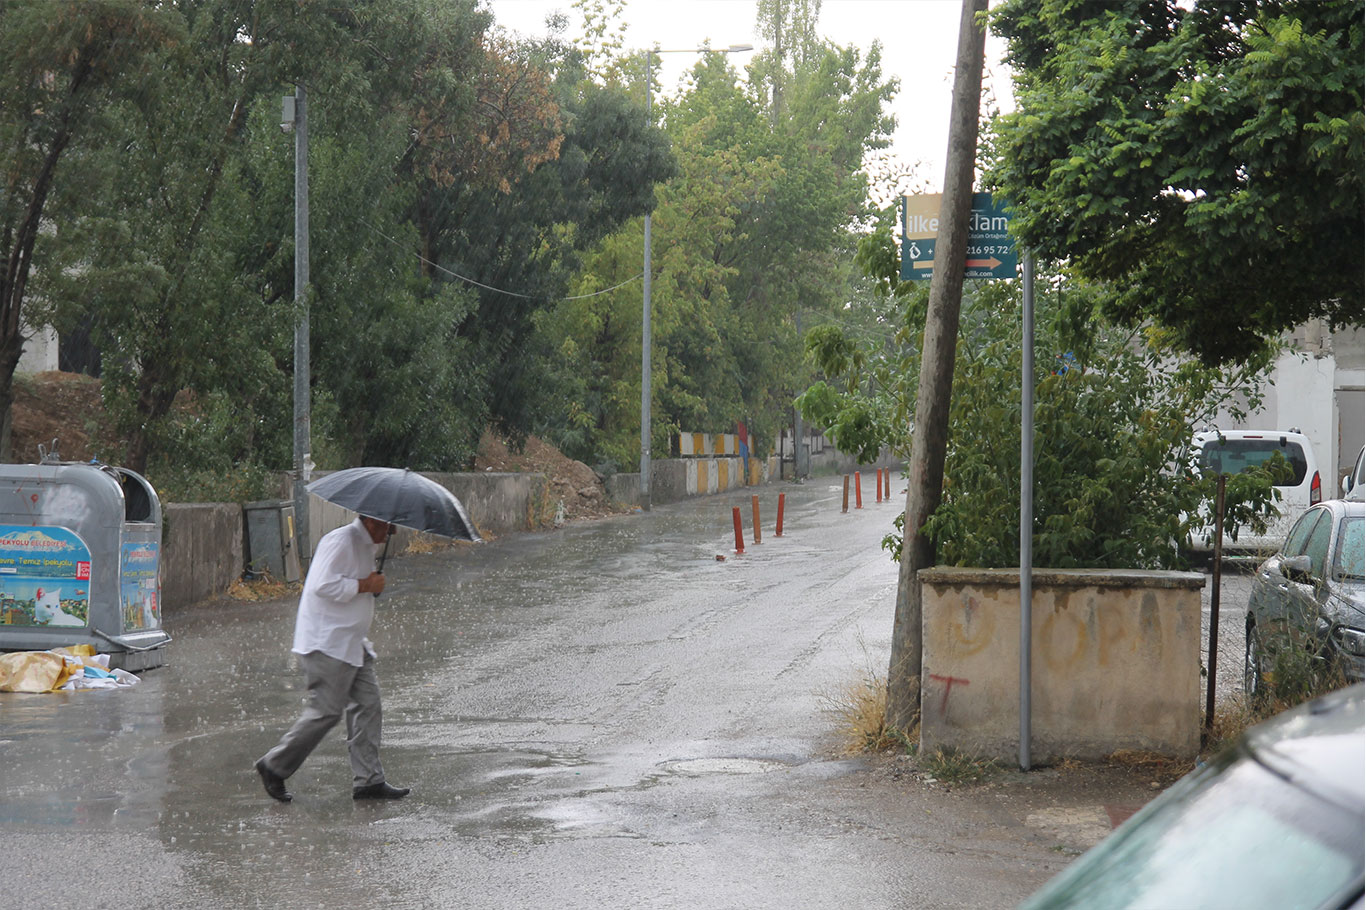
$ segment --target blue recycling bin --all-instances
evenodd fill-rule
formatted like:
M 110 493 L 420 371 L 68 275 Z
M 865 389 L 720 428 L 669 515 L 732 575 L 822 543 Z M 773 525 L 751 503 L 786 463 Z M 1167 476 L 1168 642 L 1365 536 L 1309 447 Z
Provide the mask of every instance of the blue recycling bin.
M 127 469 L 100 464 L 46 462 L 38 465 L 0 465 L 0 651 L 41 650 L 88 643 L 109 656 L 110 666 L 135 671 L 163 665 L 170 637 L 162 630 L 160 591 L 162 509 L 155 491 L 143 477 Z

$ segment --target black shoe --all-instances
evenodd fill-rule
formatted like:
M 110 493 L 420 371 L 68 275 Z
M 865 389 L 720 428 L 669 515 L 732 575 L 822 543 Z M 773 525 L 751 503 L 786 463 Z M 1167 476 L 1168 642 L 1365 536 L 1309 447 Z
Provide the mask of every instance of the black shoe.
M 255 762 L 254 768 L 260 776 L 267 794 L 278 801 L 287 802 L 292 801 L 292 796 L 285 787 L 284 779 L 265 767 L 263 759 Z
M 399 799 L 406 796 L 411 792 L 410 788 L 404 787 L 394 787 L 383 781 L 376 784 L 361 786 L 353 788 L 353 800 L 372 799 Z

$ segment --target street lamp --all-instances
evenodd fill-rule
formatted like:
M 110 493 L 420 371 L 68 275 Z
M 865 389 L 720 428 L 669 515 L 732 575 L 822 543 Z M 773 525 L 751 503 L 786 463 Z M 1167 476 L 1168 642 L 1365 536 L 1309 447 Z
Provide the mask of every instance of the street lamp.
M 309 269 L 308 134 L 306 87 L 300 82 L 293 96 L 284 96 L 280 127 L 286 132 L 293 131 L 295 136 L 295 235 L 294 288 L 295 314 L 293 402 L 294 406 L 293 459 L 294 543 L 301 568 L 306 570 L 310 557 L 307 484 L 313 465 L 311 458 L 310 349 L 310 318 L 308 301 Z
M 651 215 L 648 211 L 644 217 L 644 260 L 643 283 L 642 351 L 641 434 L 640 477 L 641 507 L 646 511 L 651 510 L 651 357 L 652 334 L 651 325 L 651 224 Z M 735 53 L 753 50 L 753 46 L 748 44 L 734 44 L 722 49 L 703 47 L 676 49 L 646 49 L 646 81 L 647 121 L 651 110 L 652 55 L 668 53 Z

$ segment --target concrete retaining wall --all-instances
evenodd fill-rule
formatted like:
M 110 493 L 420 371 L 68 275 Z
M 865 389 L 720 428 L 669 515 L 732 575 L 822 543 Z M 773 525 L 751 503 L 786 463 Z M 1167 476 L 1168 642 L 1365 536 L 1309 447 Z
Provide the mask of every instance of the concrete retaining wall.
M 778 458 L 774 456 L 766 459 L 750 458 L 750 483 L 745 482 L 745 459 L 738 457 L 714 457 L 659 459 L 651 461 L 652 477 L 651 497 L 654 504 L 666 504 L 701 495 L 707 495 L 747 486 L 766 484 L 778 479 Z M 639 472 L 613 474 L 605 483 L 609 497 L 620 503 L 636 506 L 640 505 Z
M 245 534 L 242 508 L 237 504 L 170 504 L 166 505 L 162 589 L 163 604 L 172 609 L 220 595 L 245 569 Z M 540 528 L 554 517 L 546 498 L 547 477 L 539 473 L 423 473 L 453 492 L 465 506 L 481 535 L 497 536 Z M 745 486 L 743 459 L 736 457 L 658 459 L 652 462 L 652 496 L 654 503 L 664 504 Z M 309 527 L 313 547 L 323 534 L 354 519 L 354 514 L 310 496 Z M 606 489 L 612 500 L 629 505 L 640 505 L 639 473 L 620 473 L 607 478 Z M 750 486 L 780 480 L 777 456 L 766 459 L 750 458 Z M 391 552 L 402 553 L 415 534 L 401 528 L 393 540 Z M 285 479 L 280 499 L 292 503 L 291 484 Z
M 546 475 L 539 473 L 446 473 L 422 472 L 425 476 L 449 490 L 459 499 L 482 536 L 497 536 L 508 533 L 531 530 L 539 525 L 540 513 L 545 507 Z M 356 514 L 310 495 L 309 530 L 313 549 L 324 534 L 353 520 Z M 402 553 L 416 533 L 400 527 L 391 541 L 391 554 Z
M 221 594 L 242 574 L 244 567 L 244 528 L 242 507 L 234 503 L 209 503 L 205 504 L 167 504 L 163 512 L 163 537 L 161 595 L 163 609 L 173 609 Z
M 245 532 L 242 506 L 234 503 L 167 504 L 164 509 L 162 573 L 162 608 L 175 609 L 220 595 L 241 576 L 245 566 Z M 481 534 L 495 535 L 532 529 L 544 504 L 545 475 L 537 473 L 483 473 L 424 474 L 452 491 L 464 505 Z M 353 520 L 354 514 L 310 496 L 310 535 L 314 544 L 325 532 Z M 402 528 L 393 541 L 392 553 L 401 553 L 415 534 Z
M 1042 765 L 1066 758 L 1097 759 L 1124 748 L 1188 758 L 1198 754 L 1200 718 L 1201 590 L 1205 576 L 1195 573 L 1124 570 L 1034 570 L 1032 595 L 1031 756 Z M 923 627 L 921 749 L 953 748 L 1008 762 L 1019 756 L 1020 606 L 1018 569 L 957 569 L 940 567 L 920 571 Z

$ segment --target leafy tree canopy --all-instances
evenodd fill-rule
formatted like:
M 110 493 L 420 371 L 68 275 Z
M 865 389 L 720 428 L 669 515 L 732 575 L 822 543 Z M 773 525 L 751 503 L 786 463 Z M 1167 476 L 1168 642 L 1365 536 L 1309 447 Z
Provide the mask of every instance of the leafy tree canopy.
M 1008 59 L 1016 73 L 1017 110 L 995 118 L 988 141 L 988 183 L 1014 201 L 1016 236 L 1046 259 L 1068 260 L 1080 277 L 1114 282 L 1105 311 L 1131 324 L 1149 319 L 1174 331 L 1180 344 L 1209 364 L 1248 358 L 1270 339 L 1310 318 L 1361 326 L 1366 215 L 1363 211 L 1363 9 L 1360 0 L 1193 0 L 1006 0 L 993 14 L 994 27 L 1010 41 Z

